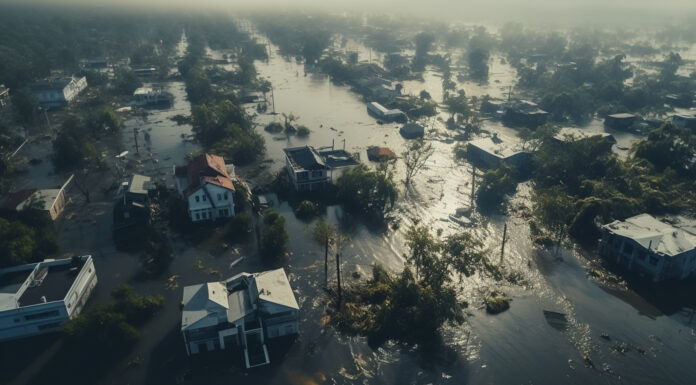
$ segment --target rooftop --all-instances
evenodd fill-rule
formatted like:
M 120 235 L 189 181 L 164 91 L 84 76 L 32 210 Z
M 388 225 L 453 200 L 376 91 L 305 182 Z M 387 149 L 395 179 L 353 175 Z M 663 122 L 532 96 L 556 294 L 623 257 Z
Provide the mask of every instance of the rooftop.
M 129 186 L 129 192 L 133 194 L 144 194 L 142 195 L 148 194 L 148 190 L 152 189 L 154 187 L 151 181 L 151 178 L 143 175 L 134 174 L 131 179 Z
M 616 113 L 618 114 L 614 114 L 608 115 L 609 118 L 616 119 L 631 119 L 636 117 L 635 115 L 628 113 Z
M 187 179 L 188 185 L 184 193 L 187 197 L 196 191 L 201 187 L 202 182 L 210 183 L 234 191 L 235 189 L 228 172 L 228 168 L 224 160 L 221 156 L 205 153 L 191 160 L 187 166 L 180 166 L 175 168 L 175 176 Z
M 40 190 L 34 189 L 27 189 L 25 190 L 21 190 L 11 194 L 5 199 L 0 207 L 12 210 L 21 210 L 26 207 L 33 204 L 40 204 L 39 208 L 43 210 L 50 210 L 56 200 L 60 195 L 62 189 L 44 189 Z
M 31 84 L 31 88 L 33 91 L 50 90 L 62 90 L 72 82 L 76 80 L 75 78 L 71 77 L 51 77 L 53 78 L 48 78 L 37 81 Z
M 56 260 L 46 260 L 42 262 L 13 267 L 0 270 L 0 311 L 38 304 L 44 302 L 49 302 L 63 300 L 72 286 L 77 276 L 90 257 L 85 256 Z M 27 287 L 22 293 L 21 289 L 23 286 Z
M 696 248 L 696 233 L 694 233 L 696 222 L 690 220 L 686 220 L 678 225 L 674 225 L 664 220 L 659 220 L 648 214 L 642 214 L 627 219 L 624 221 L 615 221 L 602 227 L 613 233 L 633 240 L 645 248 L 662 255 L 669 256 L 674 256 Z
M 589 132 L 585 130 L 577 128 L 568 127 L 564 127 L 559 130 L 559 132 L 553 137 L 558 140 L 566 142 L 571 141 L 575 141 L 588 138 L 595 136 L 599 136 L 615 143 L 616 142 L 615 138 L 611 134 L 604 132 Z
M 315 148 L 310 146 L 303 146 L 305 147 L 286 148 L 284 151 L 294 168 L 302 170 L 323 170 L 327 168 L 327 165 L 325 161 Z
M 469 142 L 469 145 L 476 147 L 483 151 L 499 158 L 504 159 L 519 153 L 524 152 L 518 142 L 516 142 L 509 138 L 498 135 L 495 135 L 491 137 L 474 140 Z

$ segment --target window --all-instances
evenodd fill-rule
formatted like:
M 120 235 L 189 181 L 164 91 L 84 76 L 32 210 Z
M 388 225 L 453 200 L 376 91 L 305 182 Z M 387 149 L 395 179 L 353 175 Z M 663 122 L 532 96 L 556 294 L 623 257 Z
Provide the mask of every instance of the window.
M 205 201 L 207 200 L 206 196 L 204 195 L 203 194 L 202 200 Z
M 308 172 L 304 171 L 306 172 L 301 172 L 297 174 L 297 180 L 300 181 L 305 181 L 309 179 L 309 177 Z
M 217 195 L 217 199 L 218 201 L 222 200 L 222 196 L 219 192 Z
M 207 219 L 207 214 L 208 213 L 204 212 L 202 214 L 202 219 L 205 219 L 203 220 Z
M 200 220 L 200 213 L 196 213 L 195 216 L 196 216 L 196 220 Z
M 313 170 L 312 175 L 313 178 L 317 178 L 322 177 L 322 171 L 314 171 Z
M 199 196 L 195 196 L 195 201 L 198 202 L 200 201 L 200 197 Z
M 633 251 L 633 245 L 630 243 L 626 241 L 623 245 L 623 253 L 631 255 Z
M 226 191 L 224 194 L 224 200 L 228 200 L 228 194 Z
M 25 320 L 34 320 L 38 319 L 54 317 L 59 315 L 59 311 L 57 310 L 51 310 L 53 311 L 48 311 L 26 315 L 24 316 Z
M 659 261 L 657 257 L 651 256 L 650 255 L 649 261 L 650 265 L 657 266 Z
M 642 250 L 640 250 L 639 252 L 638 250 L 637 256 L 638 260 L 643 261 L 646 259 L 646 252 Z

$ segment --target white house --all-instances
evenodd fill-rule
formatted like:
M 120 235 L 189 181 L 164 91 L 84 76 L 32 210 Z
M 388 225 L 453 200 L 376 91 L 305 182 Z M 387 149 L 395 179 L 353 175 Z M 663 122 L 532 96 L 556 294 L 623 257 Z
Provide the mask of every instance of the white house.
M 241 273 L 227 280 L 219 282 L 212 282 L 184 287 L 183 293 L 182 332 L 187 354 L 190 355 L 208 351 L 221 350 L 232 347 L 238 347 L 243 350 L 247 368 L 268 364 L 270 362 L 266 345 L 268 339 L 298 334 L 298 305 L 284 269 L 280 268 L 253 274 Z
M 375 102 L 371 102 L 367 104 L 367 109 L 368 113 L 380 119 L 387 121 L 406 121 L 407 117 L 405 113 L 398 109 L 388 109 L 383 106 L 379 103 Z
M 612 259 L 617 263 L 639 273 L 650 277 L 656 282 L 671 279 L 683 279 L 696 272 L 696 222 L 687 221 L 677 224 L 673 224 L 655 218 L 648 214 L 641 214 L 622 221 L 616 221 L 602 226 L 602 237 L 599 242 L 599 253 L 602 257 Z
M 63 106 L 69 103 L 81 92 L 87 87 L 86 76 L 81 78 L 71 77 L 65 77 L 49 78 L 36 82 L 31 85 L 31 90 L 37 99 L 40 106 L 46 108 Z
M 13 267 L 0 270 L 0 341 L 19 338 L 58 330 L 62 324 L 80 313 L 97 283 L 96 271 L 90 255 L 59 260 L 47 259 L 42 262 Z
M 226 165 L 222 157 L 205 153 L 195 158 L 186 166 L 175 167 L 174 173 L 178 192 L 187 200 L 190 219 L 195 222 L 235 216 L 234 205 L 234 198 L 235 188 L 229 173 L 234 173 L 233 165 Z
M 135 90 L 133 94 L 135 104 L 140 106 L 153 105 L 168 105 L 172 103 L 173 97 L 172 95 L 166 92 L 162 88 L 154 87 L 140 87 Z
M 328 147 L 318 152 L 313 146 L 304 146 L 284 149 L 286 156 L 286 168 L 296 190 L 299 191 L 314 191 L 322 188 L 327 184 L 332 182 L 332 170 L 355 166 L 360 163 L 355 154 L 351 154 L 344 150 Z
M 531 154 L 523 149 L 520 143 L 510 138 L 501 136 L 494 133 L 493 137 L 484 138 L 470 141 L 467 145 L 467 156 L 470 161 L 481 167 L 486 167 L 490 168 L 497 167 L 504 162 L 514 167 L 525 168 L 529 166 L 531 159 Z

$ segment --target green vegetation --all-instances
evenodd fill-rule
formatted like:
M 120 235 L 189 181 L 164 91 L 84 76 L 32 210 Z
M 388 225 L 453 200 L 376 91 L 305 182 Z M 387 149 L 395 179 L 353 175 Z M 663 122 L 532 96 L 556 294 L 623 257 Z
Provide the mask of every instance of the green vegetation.
M 483 175 L 482 179 L 476 192 L 476 202 L 479 208 L 485 211 L 500 209 L 505 201 L 505 197 L 515 193 L 519 177 L 518 171 L 505 163 L 501 163 L 499 167 L 486 171 Z
M 279 265 L 287 259 L 286 249 L 289 237 L 285 227 L 285 218 L 276 211 L 270 210 L 264 214 L 263 223 L 263 228 L 261 232 L 261 253 L 266 264 L 271 265 Z
M 264 130 L 271 133 L 278 133 L 282 132 L 284 128 L 282 124 L 278 122 L 272 122 L 270 123 L 264 127 Z
M 345 296 L 346 300 L 335 316 L 337 325 L 344 330 L 354 333 L 366 335 L 373 345 L 378 345 L 387 340 L 417 345 L 425 351 L 429 351 L 439 343 L 438 330 L 445 324 L 461 324 L 464 320 L 463 309 L 468 305 L 457 298 L 457 291 L 451 282 L 455 275 L 470 276 L 483 266 L 484 255 L 481 242 L 465 233 L 439 240 L 433 237 L 425 226 L 412 226 L 406 234 L 407 244 L 409 251 L 406 257 L 408 264 L 400 274 L 392 275 L 378 265 L 373 266 L 372 279 L 347 289 Z
M 402 154 L 402 159 L 406 169 L 406 173 L 405 184 L 408 185 L 412 179 L 425 165 L 434 152 L 434 149 L 430 143 L 425 143 L 424 139 L 419 139 L 408 142 L 406 150 Z
M 135 343 L 138 339 L 140 334 L 138 327 L 148 321 L 163 305 L 163 296 L 139 296 L 132 287 L 125 284 L 116 287 L 112 292 L 112 302 L 108 304 L 95 304 L 85 312 L 69 321 L 64 327 L 64 331 L 68 337 L 69 344 L 80 348 L 84 352 L 101 356 L 118 356 L 127 352 Z
M 317 204 L 313 202 L 308 200 L 303 200 L 295 210 L 295 214 L 298 218 L 303 219 L 309 219 L 317 215 L 319 208 Z
M 696 197 L 693 180 L 693 155 L 696 151 L 696 136 L 687 129 L 682 129 L 669 122 L 650 132 L 647 137 L 636 144 L 628 160 L 620 160 L 611 150 L 611 145 L 598 136 L 563 144 L 562 150 L 551 140 L 544 140 L 533 157 L 535 192 L 533 198 L 534 218 L 539 227 L 555 239 L 562 240 L 565 232 L 577 240 L 590 242 L 598 238 L 597 225 L 645 212 L 655 215 L 693 210 Z
M 85 119 L 75 115 L 70 115 L 64 121 L 56 138 L 53 143 L 53 163 L 57 170 L 69 170 L 79 168 L 83 168 L 97 164 L 99 160 L 99 156 L 94 143 L 94 132 L 89 122 Z
M 44 212 L 30 207 L 17 212 L 2 212 L 0 219 L 0 268 L 5 267 L 41 261 L 58 251 L 58 246 L 56 234 L 52 221 Z
M 378 166 L 376 170 L 372 170 L 364 164 L 345 170 L 342 175 L 338 178 L 336 185 L 338 199 L 346 210 L 359 214 L 381 217 L 385 213 L 392 209 L 395 202 L 398 196 L 398 191 L 393 180 L 394 175 L 392 167 L 389 163 L 383 162 Z
M 232 243 L 236 243 L 241 242 L 245 240 L 249 237 L 249 233 L 251 229 L 252 221 L 251 217 L 248 213 L 244 212 L 240 212 L 235 215 L 230 221 L 228 232 L 228 238 Z
M 336 19 L 328 16 L 317 17 L 303 14 L 284 14 L 282 15 L 265 15 L 256 17 L 256 24 L 261 31 L 268 36 L 270 40 L 280 48 L 280 52 L 284 55 L 304 58 L 305 63 L 312 65 L 316 63 L 324 50 L 329 46 L 332 34 L 330 31 L 335 29 L 336 25 L 331 23 Z

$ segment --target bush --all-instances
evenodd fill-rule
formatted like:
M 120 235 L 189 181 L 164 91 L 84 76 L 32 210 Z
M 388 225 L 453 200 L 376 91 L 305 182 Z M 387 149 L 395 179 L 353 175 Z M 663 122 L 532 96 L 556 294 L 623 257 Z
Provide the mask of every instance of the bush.
M 309 136 L 310 132 L 309 128 L 305 127 L 307 126 L 299 125 L 297 128 L 297 130 L 296 135 L 299 137 L 305 137 Z
M 295 210 L 295 214 L 298 218 L 303 219 L 310 219 L 318 214 L 318 205 L 311 201 L 306 200 L 301 202 Z
M 272 265 L 279 265 L 284 259 L 289 236 L 285 228 L 285 218 L 277 212 L 273 210 L 269 210 L 264 216 L 264 226 L 261 233 L 261 252 L 267 264 Z
M 266 131 L 270 133 L 279 133 L 283 131 L 283 126 L 281 123 L 275 122 L 271 122 L 263 129 Z

